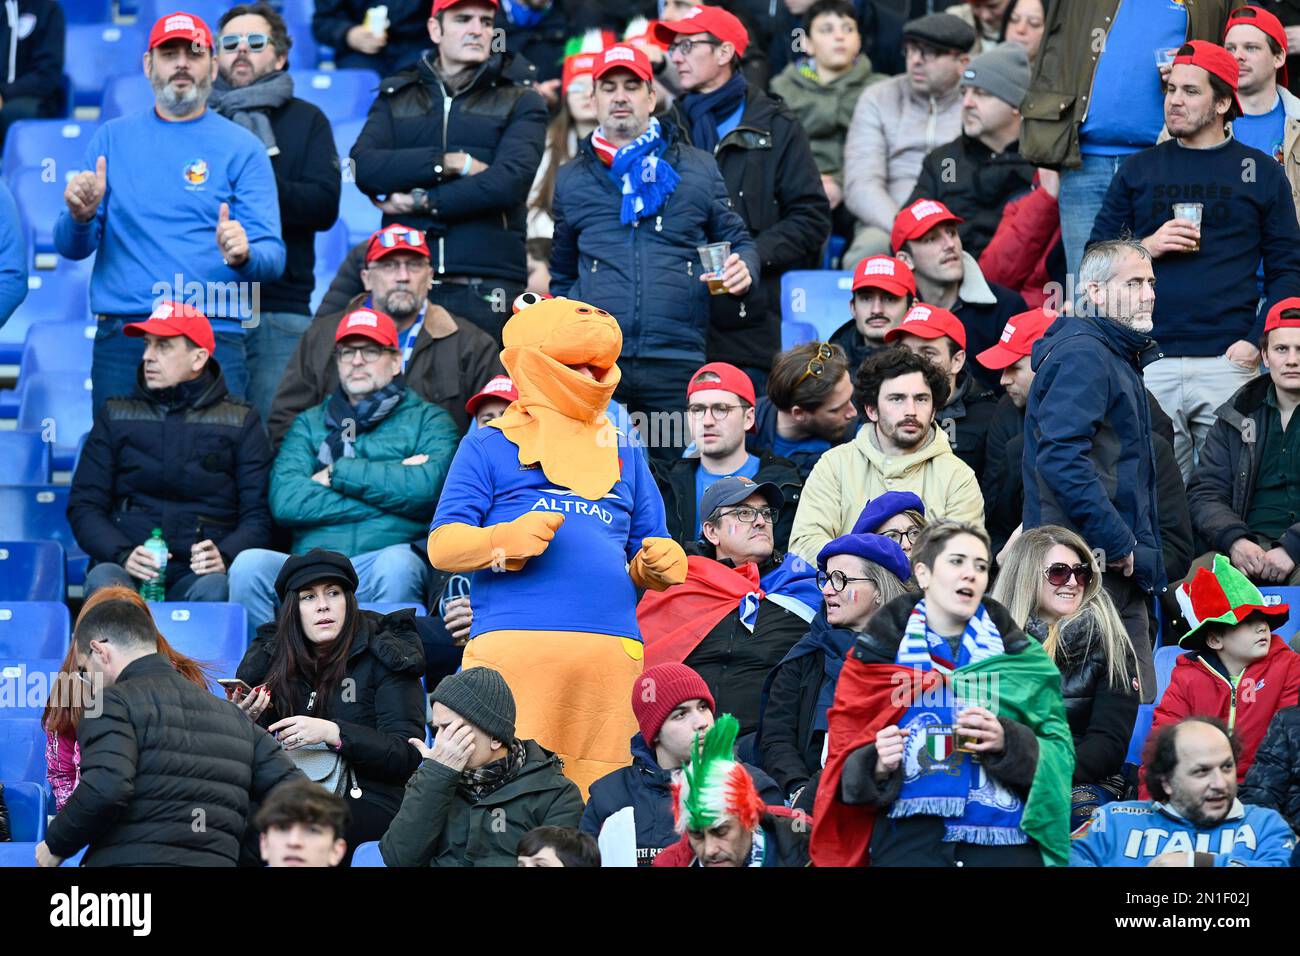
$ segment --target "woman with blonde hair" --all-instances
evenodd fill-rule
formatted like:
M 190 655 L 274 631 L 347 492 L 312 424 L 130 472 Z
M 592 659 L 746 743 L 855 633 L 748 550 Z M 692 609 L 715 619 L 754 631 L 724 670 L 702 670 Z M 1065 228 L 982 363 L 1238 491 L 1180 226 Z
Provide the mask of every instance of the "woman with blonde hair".
M 1125 796 L 1130 784 L 1121 774 L 1140 701 L 1143 650 L 1147 667 L 1151 665 L 1150 646 L 1135 650 L 1111 600 L 1102 587 L 1100 566 L 1082 536 L 1061 526 L 1047 525 L 1025 531 L 1009 548 L 992 595 L 1009 610 L 1014 620 L 1041 643 L 1060 671 L 1065 704 L 1075 749 L 1071 820 L 1072 829 L 1087 820 L 1094 808 Z
M 55 800 L 56 812 L 62 808 L 79 783 L 80 758 L 77 731 L 91 687 L 81 682 L 75 656 L 75 644 L 71 641 L 57 678 L 53 681 L 42 718 L 42 726 L 47 736 L 46 755 L 47 775 Z M 210 689 L 207 666 L 176 651 L 155 628 L 158 652 L 167 657 L 178 672 L 188 680 L 205 689 Z M 153 615 L 147 603 L 134 589 L 118 586 L 97 588 L 85 601 L 77 619 L 78 623 L 92 607 L 110 601 L 123 601 L 134 604 Z

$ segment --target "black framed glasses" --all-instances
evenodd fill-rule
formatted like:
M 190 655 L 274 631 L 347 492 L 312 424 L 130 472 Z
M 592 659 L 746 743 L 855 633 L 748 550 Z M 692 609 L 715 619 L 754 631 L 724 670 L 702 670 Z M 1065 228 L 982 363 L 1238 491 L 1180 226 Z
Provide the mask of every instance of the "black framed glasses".
M 760 515 L 767 524 L 772 524 L 775 516 L 775 510 L 770 507 L 755 509 L 747 506 L 738 508 L 732 511 L 719 513 L 720 517 L 729 515 L 736 517 L 739 522 L 746 524 L 753 524 Z
M 224 52 L 235 52 L 240 45 L 241 41 L 246 41 L 249 50 L 254 53 L 263 51 L 270 42 L 270 35 L 263 33 L 236 34 L 222 34 L 218 39 L 219 48 Z
M 687 413 L 692 419 L 699 420 L 703 418 L 706 412 L 711 412 L 714 420 L 720 422 L 726 420 L 732 410 L 748 408 L 742 404 L 725 404 L 719 403 L 710 405 L 700 404 L 692 404 L 687 407 Z
M 369 364 L 375 362 L 383 355 L 393 350 L 387 349 L 377 345 L 368 345 L 359 347 L 339 346 L 335 349 L 335 354 L 339 361 L 345 364 L 354 362 L 359 353 L 365 363 Z
M 894 530 L 888 530 L 879 532 L 881 535 L 890 539 L 901 547 L 904 539 L 910 544 L 914 544 L 920 534 L 922 529 L 918 527 L 906 531 Z
M 834 355 L 834 348 L 828 343 L 819 343 L 817 351 L 807 364 L 805 372 L 795 383 L 795 388 L 809 377 L 819 377 L 826 371 L 826 364 Z
M 681 38 L 672 42 L 668 48 L 669 56 L 678 51 L 685 56 L 689 56 L 696 46 L 720 46 L 722 41 L 714 39 L 703 39 Z
M 877 587 L 875 580 L 870 577 L 850 577 L 840 570 L 835 570 L 830 572 L 819 571 L 816 578 L 819 589 L 824 589 L 828 581 L 835 592 L 841 592 L 852 582 L 868 582 Z
M 1058 587 L 1065 585 L 1072 576 L 1077 584 L 1081 587 L 1085 587 L 1091 582 L 1093 575 L 1093 569 L 1088 565 L 1080 563 L 1072 566 L 1064 563 L 1054 563 L 1042 572 L 1051 586 Z
M 418 230 L 401 230 L 391 229 L 382 231 L 378 234 L 377 238 L 380 246 L 387 249 L 395 248 L 402 242 L 411 245 L 422 245 L 424 241 L 424 234 Z

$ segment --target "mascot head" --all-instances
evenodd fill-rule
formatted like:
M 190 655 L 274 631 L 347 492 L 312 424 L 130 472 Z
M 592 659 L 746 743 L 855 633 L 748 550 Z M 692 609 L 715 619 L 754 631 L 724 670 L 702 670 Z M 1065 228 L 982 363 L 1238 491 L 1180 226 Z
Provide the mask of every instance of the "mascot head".
M 616 386 L 620 376 L 616 363 L 622 348 L 622 333 L 614 317 L 606 311 L 576 300 L 544 297 L 526 293 L 515 302 L 515 314 L 506 324 L 503 331 L 503 363 L 517 350 L 528 350 L 539 354 L 579 375 L 606 386 Z

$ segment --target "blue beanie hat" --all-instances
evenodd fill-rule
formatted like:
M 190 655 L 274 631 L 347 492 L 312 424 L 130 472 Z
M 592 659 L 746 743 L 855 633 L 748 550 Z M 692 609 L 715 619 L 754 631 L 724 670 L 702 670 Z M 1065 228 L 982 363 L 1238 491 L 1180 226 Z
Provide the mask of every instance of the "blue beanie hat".
M 854 555 L 876 563 L 896 576 L 901 581 L 906 581 L 911 575 L 910 563 L 901 546 L 884 535 L 850 533 L 831 540 L 818 552 L 817 561 L 819 570 L 824 571 L 829 558 L 838 555 Z
M 874 533 L 889 519 L 907 510 L 915 510 L 925 515 L 925 508 L 921 499 L 915 493 L 890 491 L 878 496 L 867 503 L 850 533 L 856 535 Z

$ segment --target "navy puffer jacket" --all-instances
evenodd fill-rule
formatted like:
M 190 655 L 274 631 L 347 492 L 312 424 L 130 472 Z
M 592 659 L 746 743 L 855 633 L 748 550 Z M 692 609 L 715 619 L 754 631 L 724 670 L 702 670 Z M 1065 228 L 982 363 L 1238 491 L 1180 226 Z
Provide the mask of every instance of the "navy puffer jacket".
M 580 143 L 578 155 L 558 172 L 553 209 L 555 224 L 551 268 L 553 294 L 584 301 L 610 312 L 618 321 L 623 333 L 623 357 L 704 361 L 710 309 L 707 284 L 700 281 L 701 267 L 697 246 L 726 240 L 746 263 L 755 282 L 760 278 L 757 248 L 739 215 L 733 210 L 722 174 L 710 154 L 682 143 L 676 127 L 666 120 L 660 128 L 669 145 L 663 158 L 682 179 L 656 216 L 647 216 L 631 227 L 620 222 L 621 191 L 591 147 L 589 136 Z

